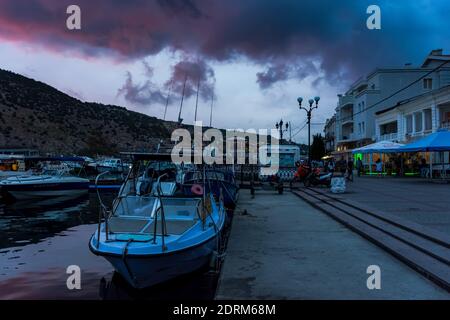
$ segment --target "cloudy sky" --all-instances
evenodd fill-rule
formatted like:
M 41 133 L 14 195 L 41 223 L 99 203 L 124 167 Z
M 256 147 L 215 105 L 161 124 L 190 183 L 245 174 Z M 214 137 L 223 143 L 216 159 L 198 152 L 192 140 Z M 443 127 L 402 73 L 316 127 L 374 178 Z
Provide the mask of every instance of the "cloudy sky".
M 214 98 L 213 125 L 222 128 L 270 128 L 281 118 L 292 123 L 295 140 L 302 142 L 306 140 L 306 129 L 299 131 L 305 121 L 305 113 L 297 109 L 296 98 L 302 96 L 307 99 L 319 94 L 321 101 L 312 119 L 314 132 L 321 131 L 326 118 L 332 115 L 337 101 L 336 95 L 344 91 L 353 81 L 378 66 L 403 65 L 407 63 L 420 64 L 431 49 L 441 48 L 450 52 L 450 4 L 448 0 L 384 0 L 361 0 L 345 1 L 323 0 L 89 0 L 0 0 L 0 68 L 10 70 L 47 83 L 81 100 L 121 105 L 162 119 L 168 92 L 172 91 L 166 119 L 177 120 L 183 86 L 186 80 L 185 98 L 182 117 L 188 124 L 193 122 L 197 86 L 200 81 L 199 119 L 209 124 L 209 109 Z M 82 30 L 67 30 L 66 25 L 66 7 L 76 3 L 81 9 Z M 368 30 L 366 26 L 367 6 L 377 4 L 381 9 L 381 30 Z

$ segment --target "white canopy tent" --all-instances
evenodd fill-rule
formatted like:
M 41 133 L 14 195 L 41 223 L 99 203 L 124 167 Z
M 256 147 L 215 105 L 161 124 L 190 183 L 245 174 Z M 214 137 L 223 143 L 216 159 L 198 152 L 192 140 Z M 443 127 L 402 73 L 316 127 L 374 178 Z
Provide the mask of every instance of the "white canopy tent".
M 359 148 L 351 150 L 353 154 L 358 153 L 388 153 L 397 152 L 399 148 L 403 147 L 405 145 L 403 144 L 397 143 L 389 141 L 381 141 Z
M 357 153 L 365 154 L 369 154 L 369 169 L 371 173 L 372 171 L 373 155 L 377 153 L 381 156 L 379 157 L 382 158 L 382 154 L 387 153 L 393 153 L 398 152 L 400 148 L 404 146 L 404 144 L 397 143 L 389 141 L 381 141 L 359 148 L 353 149 L 352 152 L 354 154 L 359 154 Z M 383 168 L 385 164 L 383 162 Z

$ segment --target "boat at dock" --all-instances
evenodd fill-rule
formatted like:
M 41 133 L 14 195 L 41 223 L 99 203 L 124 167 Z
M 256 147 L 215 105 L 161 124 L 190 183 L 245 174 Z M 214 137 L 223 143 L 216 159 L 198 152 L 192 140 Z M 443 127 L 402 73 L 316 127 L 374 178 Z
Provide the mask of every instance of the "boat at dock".
M 68 168 L 61 167 L 57 169 L 45 169 L 39 173 L 25 174 L 7 178 L 0 181 L 0 188 L 1 194 L 5 197 L 12 197 L 17 200 L 21 200 L 35 198 L 50 197 L 71 196 L 80 195 L 88 191 L 89 185 L 89 180 L 70 174 Z M 33 158 L 33 160 L 41 162 L 46 161 L 83 161 L 82 158 Z
M 230 168 L 208 167 L 203 170 L 200 168 L 196 168 L 186 171 L 183 176 L 183 187 L 185 194 L 192 195 L 196 193 L 195 187 L 200 186 L 206 190 L 206 193 L 212 193 L 216 198 L 223 197 L 225 207 L 233 209 L 235 207 L 238 199 L 238 188 L 233 171 Z
M 112 209 L 108 210 L 101 201 L 101 214 L 97 230 L 90 239 L 89 248 L 95 254 L 103 257 L 110 262 L 118 273 L 134 288 L 145 288 L 197 270 L 208 264 L 220 246 L 221 234 L 225 221 L 226 214 L 222 201 L 217 202 L 212 194 L 191 197 L 180 194 L 180 190 L 172 187 L 178 185 L 172 179 L 167 168 L 158 171 L 149 165 L 143 167 L 135 162 L 118 196 L 113 203 Z M 156 162 L 170 159 L 170 155 L 135 154 L 133 159 Z
M 130 164 L 126 163 L 121 159 L 117 158 L 108 158 L 110 159 L 105 159 L 97 162 L 91 163 L 88 165 L 94 167 L 97 171 L 99 173 L 107 172 L 112 173 L 125 173 L 129 170 Z
M 0 155 L 0 180 L 6 179 L 10 177 L 14 177 L 19 176 L 26 174 L 31 174 L 31 171 L 25 171 L 25 157 L 20 155 Z

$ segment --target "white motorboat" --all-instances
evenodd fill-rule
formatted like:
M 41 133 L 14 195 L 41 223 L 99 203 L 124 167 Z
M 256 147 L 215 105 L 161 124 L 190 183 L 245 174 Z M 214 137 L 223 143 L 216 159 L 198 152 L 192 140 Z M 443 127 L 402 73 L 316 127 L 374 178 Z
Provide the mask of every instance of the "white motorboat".
M 127 172 L 129 169 L 129 164 L 128 164 L 117 158 L 109 158 L 111 159 L 106 159 L 99 161 L 95 164 L 90 165 L 95 167 L 99 173 L 107 172 L 114 173 L 120 173 Z
M 118 273 L 132 286 L 136 288 L 148 287 L 196 270 L 209 263 L 212 256 L 220 248 L 221 232 L 224 226 L 226 214 L 222 201 L 216 202 L 212 194 L 205 194 L 196 198 L 188 197 L 164 196 L 162 189 L 162 176 L 159 176 L 148 192 L 142 192 L 143 187 L 137 187 L 138 178 L 143 176 L 132 169 L 124 185 L 128 185 L 129 181 L 135 181 L 134 187 L 122 189 L 122 194 L 115 200 L 111 212 L 101 203 L 104 221 L 99 221 L 98 229 L 91 238 L 89 245 L 90 249 L 94 254 L 102 256 L 110 262 Z M 139 159 L 146 159 L 141 153 Z M 149 160 L 153 157 L 148 155 Z
M 17 200 L 45 197 L 74 196 L 88 191 L 89 187 L 89 180 L 75 176 L 69 174 L 68 169 L 50 170 L 48 169 L 39 174 L 29 174 L 16 176 L 7 178 L 0 181 L 0 190 L 3 195 L 7 194 L 13 197 Z M 77 159 L 71 158 L 66 161 L 80 161 Z M 55 158 L 51 158 L 51 160 L 55 160 Z M 41 160 L 45 158 L 40 158 Z M 62 160 L 58 158 L 57 160 Z

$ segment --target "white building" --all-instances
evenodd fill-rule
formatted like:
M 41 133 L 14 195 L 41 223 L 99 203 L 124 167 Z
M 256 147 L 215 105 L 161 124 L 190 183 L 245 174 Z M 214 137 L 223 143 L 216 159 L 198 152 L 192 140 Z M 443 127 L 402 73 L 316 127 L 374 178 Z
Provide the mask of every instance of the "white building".
M 300 147 L 295 144 L 281 144 L 276 146 L 264 145 L 260 146 L 260 152 L 268 155 L 271 159 L 270 165 L 275 166 L 282 168 L 289 167 L 295 167 L 295 163 L 300 160 Z
M 331 118 L 327 119 L 325 124 L 324 131 L 325 152 L 328 154 L 334 151 L 336 146 L 336 117 L 334 114 Z
M 421 66 L 414 67 L 409 64 L 402 67 L 392 67 L 378 68 L 365 77 L 356 81 L 344 95 L 339 95 L 338 105 L 336 109 L 336 153 L 344 154 L 355 148 L 360 147 L 384 138 L 397 141 L 393 133 L 408 134 L 425 134 L 441 126 L 441 121 L 447 119 L 445 99 L 430 104 L 430 101 L 425 102 L 427 96 L 431 99 L 437 98 L 438 92 L 444 92 L 446 87 L 450 85 L 450 55 L 443 55 L 441 50 L 432 50 Z M 402 106 L 416 99 L 427 105 L 420 114 L 403 111 L 406 118 L 402 120 L 402 117 L 395 112 L 389 114 L 389 111 Z M 378 116 L 380 121 L 375 121 Z M 418 109 L 422 110 L 418 105 Z
M 441 128 L 450 129 L 450 83 L 449 85 L 439 88 L 413 98 L 402 101 L 391 107 L 376 113 L 376 137 L 378 141 L 387 140 L 404 143 L 408 143 L 423 136 L 436 131 Z

